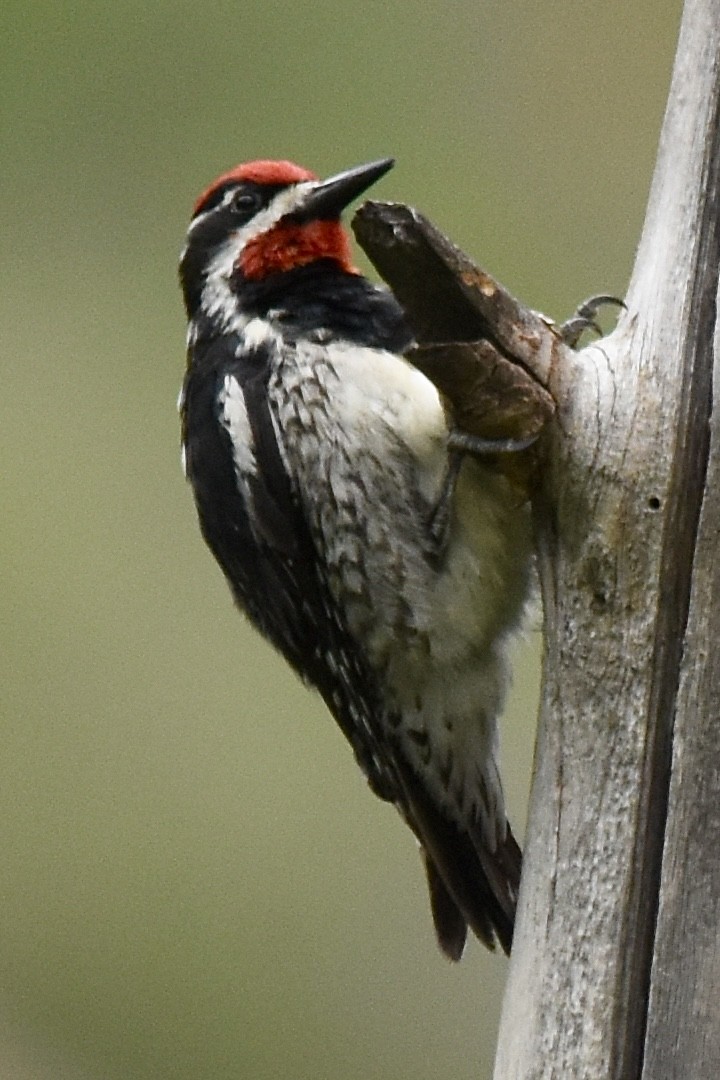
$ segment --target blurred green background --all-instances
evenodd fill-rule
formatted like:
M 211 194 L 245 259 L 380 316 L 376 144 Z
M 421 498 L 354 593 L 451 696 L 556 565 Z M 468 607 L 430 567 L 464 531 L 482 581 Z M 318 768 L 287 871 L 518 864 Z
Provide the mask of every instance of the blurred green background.
M 506 962 L 472 946 L 458 969 L 445 964 L 434 945 L 419 861 L 409 835 L 391 810 L 372 798 L 328 715 L 234 612 L 220 575 L 202 544 L 180 470 L 175 400 L 183 368 L 184 324 L 174 270 L 192 199 L 216 173 L 247 157 L 288 156 L 324 174 L 389 153 L 399 164 L 372 195 L 414 203 L 527 302 L 561 318 L 593 290 L 624 293 L 642 220 L 675 44 L 680 0 L 409 3 L 327 1 L 19 3 L 5 0 L 0 15 L 3 216 L 0 431 L 3 476 L 0 823 L 0 1077 L 16 1080 L 410 1079 L 489 1077 Z M 538 676 L 538 631 L 521 650 L 502 741 L 511 817 L 522 834 L 531 763 Z

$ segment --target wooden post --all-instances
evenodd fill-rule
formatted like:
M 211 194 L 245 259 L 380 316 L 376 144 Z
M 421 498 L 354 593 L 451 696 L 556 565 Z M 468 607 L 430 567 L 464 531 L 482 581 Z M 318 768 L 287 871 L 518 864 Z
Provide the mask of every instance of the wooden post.
M 644 231 L 628 297 L 628 311 L 614 334 L 555 368 L 549 386 L 559 410 L 537 517 L 546 630 L 544 686 L 520 907 L 500 1035 L 494 1080 L 682 1080 L 720 1076 L 720 415 L 720 332 L 717 321 L 720 244 L 720 8 L 719 0 L 688 0 Z
M 543 431 L 537 471 L 526 474 L 534 489 L 545 628 L 544 685 L 520 900 L 494 1080 L 703 1080 L 720 1076 L 720 331 L 718 320 L 720 244 L 720 0 L 687 0 L 648 212 L 624 315 L 612 335 L 575 354 L 548 321 L 525 308 L 408 206 L 368 203 L 353 222 L 358 238 L 411 317 L 420 345 L 409 357 L 439 384 L 463 427 L 485 437 Z

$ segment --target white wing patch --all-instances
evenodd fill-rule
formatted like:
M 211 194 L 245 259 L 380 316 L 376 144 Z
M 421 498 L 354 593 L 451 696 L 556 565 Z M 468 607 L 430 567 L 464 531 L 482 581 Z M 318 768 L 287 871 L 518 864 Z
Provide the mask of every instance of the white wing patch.
M 220 396 L 221 414 L 221 422 L 231 439 L 235 469 L 244 490 L 248 479 L 257 475 L 257 463 L 253 436 L 242 387 L 234 376 L 226 375 Z

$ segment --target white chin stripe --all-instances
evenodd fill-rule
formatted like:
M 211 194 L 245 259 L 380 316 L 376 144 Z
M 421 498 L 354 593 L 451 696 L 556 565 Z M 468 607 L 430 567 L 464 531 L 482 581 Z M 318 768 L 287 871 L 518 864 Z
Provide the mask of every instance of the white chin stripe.
M 260 348 L 266 344 L 277 344 L 280 337 L 270 322 L 259 317 L 255 317 L 246 322 L 242 331 L 243 342 L 242 347 L 243 352 Z
M 308 192 L 317 186 L 317 182 L 309 181 L 296 184 L 279 192 L 269 205 L 245 225 L 234 231 L 217 252 L 208 267 L 202 294 L 202 305 L 207 315 L 219 319 L 225 329 L 232 331 L 237 330 L 237 305 L 230 287 L 230 280 L 244 248 L 255 237 L 268 231 L 283 218 L 301 207 Z M 189 234 L 206 215 L 201 214 L 190 226 Z M 223 199 L 222 207 L 230 201 L 235 192 L 231 191 Z M 208 214 L 216 212 L 218 208 L 213 208 Z

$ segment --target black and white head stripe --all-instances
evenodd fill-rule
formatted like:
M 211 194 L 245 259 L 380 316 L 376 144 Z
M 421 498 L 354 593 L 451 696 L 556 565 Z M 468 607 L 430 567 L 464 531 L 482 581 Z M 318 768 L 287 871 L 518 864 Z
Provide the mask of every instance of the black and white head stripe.
M 231 183 L 217 191 L 196 215 L 189 226 L 186 245 L 181 257 L 181 274 L 185 283 L 196 282 L 200 285 L 199 294 L 192 299 L 200 303 L 206 315 L 220 324 L 227 331 L 237 331 L 237 302 L 229 284 L 244 248 L 257 237 L 266 233 L 281 221 L 301 209 L 308 195 L 319 182 L 306 181 L 288 186 L 259 184 L 249 182 Z

